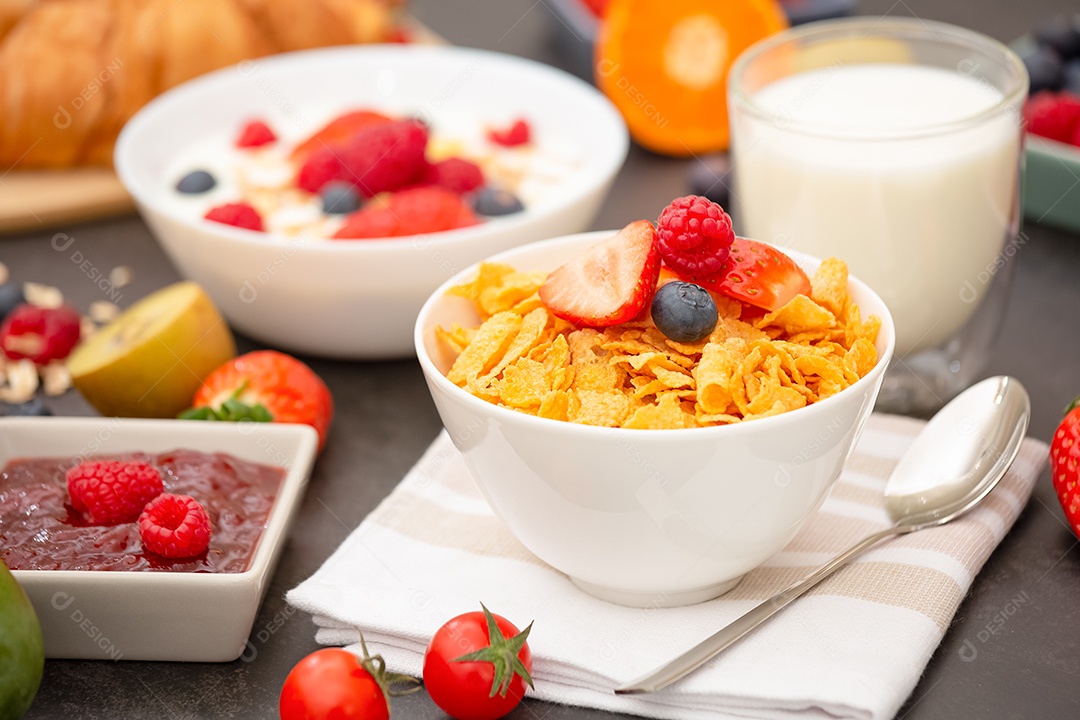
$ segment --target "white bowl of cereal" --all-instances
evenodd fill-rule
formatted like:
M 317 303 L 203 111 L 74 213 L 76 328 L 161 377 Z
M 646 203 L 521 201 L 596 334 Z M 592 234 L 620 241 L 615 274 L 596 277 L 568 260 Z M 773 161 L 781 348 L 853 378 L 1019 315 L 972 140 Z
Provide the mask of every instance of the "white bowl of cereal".
M 125 127 L 116 145 L 115 166 L 148 225 L 181 274 L 203 286 L 236 330 L 282 349 L 330 357 L 372 359 L 409 356 L 413 351 L 411 332 L 418 309 L 435 287 L 467 265 L 517 244 L 588 228 L 629 148 L 625 125 L 611 104 L 591 86 L 558 70 L 525 59 L 484 51 L 451 47 L 367 46 L 311 50 L 252 61 L 211 73 L 170 90 L 147 105 Z M 375 144 L 359 135 L 368 125 L 349 123 L 367 112 L 402 127 L 417 118 L 427 138 L 419 153 L 424 168 L 386 174 L 369 168 L 389 166 L 383 152 L 363 154 Z M 416 144 L 391 142 L 391 157 Z M 504 192 L 515 194 L 523 209 L 517 211 Z
M 610 332 L 610 341 L 552 320 L 545 338 L 568 337 L 569 356 L 550 362 L 556 351 L 543 347 L 522 356 L 549 364 L 535 391 L 535 401 L 553 417 L 602 416 L 605 410 L 588 409 L 582 401 L 591 393 L 577 390 L 566 376 L 597 379 L 583 368 L 600 358 L 603 366 L 621 368 L 617 386 L 615 428 L 532 415 L 508 405 L 526 406 L 520 391 L 531 383 L 507 382 L 505 369 L 485 386 L 484 375 L 475 373 L 466 381 L 454 366 L 460 352 L 451 344 L 481 337 L 459 331 L 447 333 L 455 324 L 475 329 L 482 319 L 473 300 L 447 291 L 476 281 L 481 266 L 473 266 L 440 286 L 420 311 L 415 330 L 417 354 L 444 425 L 489 504 L 528 549 L 591 595 L 631 606 L 682 605 L 711 599 L 734 587 L 743 575 L 783 548 L 821 504 L 840 473 L 872 408 L 895 343 L 892 319 L 881 298 L 855 277 L 820 294 L 818 288 L 829 281 L 814 279 L 814 297 L 825 296 L 850 329 L 834 333 L 837 357 L 823 362 L 842 365 L 847 354 L 860 372 L 828 391 L 822 383 L 830 373 L 807 360 L 800 379 L 813 397 L 804 407 L 738 422 L 718 410 L 760 409 L 770 365 L 750 363 L 751 375 L 732 374 L 729 397 L 717 407 L 699 407 L 717 402 L 716 353 L 705 346 L 743 335 L 750 346 L 738 345 L 744 361 L 755 344 L 803 354 L 779 341 L 824 342 L 804 333 L 800 339 L 757 318 L 765 332 L 720 312 L 719 324 L 708 340 L 696 345 L 667 344 L 648 319 Z M 540 278 L 614 233 L 609 231 L 566 236 L 507 251 L 490 259 Z M 632 358 L 635 343 L 640 343 L 637 354 L 655 352 L 679 363 L 658 362 L 694 380 L 665 375 L 672 390 L 635 398 L 635 390 L 656 391 L 656 377 L 643 377 L 632 368 L 647 368 L 651 361 Z M 789 254 L 811 278 L 821 263 L 806 255 Z M 578 405 L 544 401 L 557 391 L 579 396 Z M 506 288 L 520 280 L 518 298 L 536 288 L 519 276 L 507 276 Z M 856 359 L 851 337 L 863 337 L 859 347 L 877 357 Z M 861 310 L 863 321 L 855 320 L 840 288 Z M 492 396 L 493 402 L 474 395 L 457 382 Z M 721 424 L 695 428 L 697 417 Z M 499 369 L 498 359 L 486 359 L 483 368 Z M 870 316 L 881 319 L 873 340 Z M 669 412 L 671 429 L 635 429 L 662 426 Z M 736 383 L 742 383 L 744 395 L 735 403 Z M 593 404 L 606 402 L 592 393 Z M 535 299 L 519 309 L 538 305 Z

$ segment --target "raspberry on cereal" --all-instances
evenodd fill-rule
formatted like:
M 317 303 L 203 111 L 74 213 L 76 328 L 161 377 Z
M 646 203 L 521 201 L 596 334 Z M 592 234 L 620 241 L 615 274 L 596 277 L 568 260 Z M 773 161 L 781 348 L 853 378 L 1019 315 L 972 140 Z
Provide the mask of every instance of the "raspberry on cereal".
M 72 506 L 81 512 L 87 512 L 93 522 L 100 524 L 115 524 L 135 520 L 148 502 L 162 493 L 163 485 L 160 473 L 154 466 L 141 462 L 107 461 L 85 461 L 68 470 L 66 474 L 67 485 Z
M 729 254 L 734 238 L 730 217 L 720 206 L 703 197 L 691 195 L 675 199 L 664 209 L 659 217 L 657 231 L 661 256 L 666 264 L 678 273 L 690 279 L 707 278 L 720 272 Z
M 260 147 L 275 142 L 277 138 L 274 132 L 265 122 L 259 120 L 255 120 L 248 123 L 243 127 L 239 136 L 235 143 L 238 148 L 247 148 Z
M 262 219 L 258 212 L 250 204 L 243 202 L 223 204 L 210 209 L 204 217 L 208 220 L 238 227 L 262 232 L 264 228 Z
M 144 549 L 169 558 L 180 558 L 195 557 L 207 551 L 211 535 L 211 523 L 205 507 L 191 496 L 172 494 L 161 494 L 146 505 L 138 520 L 138 528 Z
M 427 167 L 425 153 L 428 140 L 428 128 L 418 120 L 408 119 L 368 127 L 355 134 L 341 155 L 344 171 L 342 178 L 354 183 L 367 197 L 405 187 L 415 182 Z
M 15 307 L 0 325 L 0 349 L 7 358 L 14 360 L 28 359 L 39 365 L 66 358 L 81 338 L 81 318 L 75 310 L 65 304 L 55 308 L 47 308 L 25 303 Z

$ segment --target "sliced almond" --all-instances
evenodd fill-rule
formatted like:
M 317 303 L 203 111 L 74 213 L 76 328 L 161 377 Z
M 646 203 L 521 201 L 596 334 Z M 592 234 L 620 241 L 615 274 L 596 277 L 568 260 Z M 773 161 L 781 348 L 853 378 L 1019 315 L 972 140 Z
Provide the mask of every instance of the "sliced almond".
M 39 386 L 39 378 L 36 366 L 32 361 L 23 359 L 11 364 L 7 368 L 7 386 L 0 387 L 0 401 L 16 404 L 24 403 L 33 399 Z
M 58 361 L 47 364 L 41 371 L 41 379 L 45 394 L 51 397 L 62 395 L 71 387 L 71 379 L 70 374 L 63 362 Z
M 38 283 L 28 282 L 24 284 L 24 295 L 28 303 L 42 308 L 53 309 L 60 307 L 64 300 L 63 295 L 59 289 L 54 287 Z
M 133 271 L 131 267 L 122 265 L 113 268 L 109 275 L 109 280 L 112 286 L 119 289 L 125 287 L 131 283 L 133 276 Z
M 99 300 L 91 303 L 89 310 L 89 315 L 92 320 L 99 324 L 107 324 L 120 315 L 121 309 L 115 303 L 105 300 Z

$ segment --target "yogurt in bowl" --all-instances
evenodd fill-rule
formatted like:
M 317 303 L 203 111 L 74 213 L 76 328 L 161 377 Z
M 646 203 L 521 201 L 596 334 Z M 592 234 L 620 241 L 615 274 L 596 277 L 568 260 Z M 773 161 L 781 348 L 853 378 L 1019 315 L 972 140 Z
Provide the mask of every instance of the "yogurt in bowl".
M 371 224 L 358 233 L 364 209 L 393 208 L 393 196 L 426 186 L 448 190 L 467 211 L 465 223 L 432 224 L 427 218 L 417 219 L 422 226 L 447 230 L 558 201 L 570 177 L 583 163 L 583 150 L 564 138 L 537 135 L 526 118 L 483 118 L 476 115 L 446 113 L 421 119 L 422 109 L 377 107 L 324 110 L 310 114 L 321 119 L 297 129 L 290 122 L 276 127 L 260 119 L 249 120 L 238 127 L 198 141 L 178 154 L 161 179 L 165 187 L 163 201 L 172 209 L 195 220 L 203 218 L 236 224 L 213 216 L 213 209 L 240 202 L 252 209 L 261 222 L 258 229 L 287 237 L 354 239 L 376 237 L 381 229 L 394 234 L 408 234 L 414 218 L 399 216 L 396 228 Z M 404 148 L 405 140 L 394 137 L 399 127 L 425 144 L 411 150 Z M 384 152 L 363 147 L 372 135 L 391 138 Z M 399 156 L 404 149 L 409 156 L 406 163 Z
M 144 107 L 125 127 L 117 143 L 115 168 L 155 236 L 182 275 L 202 285 L 234 328 L 265 343 L 293 352 L 349 359 L 374 359 L 410 356 L 414 351 L 411 334 L 417 311 L 434 288 L 465 267 L 509 247 L 546 237 L 584 230 L 593 219 L 628 151 L 628 134 L 619 113 L 596 89 L 558 70 L 528 60 L 484 51 L 446 47 L 335 47 L 276 56 L 217 71 L 172 89 Z M 552 157 L 565 158 L 573 168 L 535 193 L 523 182 L 517 189 L 526 198 L 524 210 L 453 230 L 355 242 L 328 242 L 309 233 L 257 232 L 203 219 L 207 204 L 178 198 L 173 185 L 217 146 L 227 166 L 235 150 L 224 148 L 247 119 L 259 118 L 289 141 L 312 134 L 335 112 L 365 107 L 399 115 L 416 115 L 429 122 L 437 138 L 459 139 L 464 127 L 478 133 L 525 117 L 534 135 L 541 170 Z

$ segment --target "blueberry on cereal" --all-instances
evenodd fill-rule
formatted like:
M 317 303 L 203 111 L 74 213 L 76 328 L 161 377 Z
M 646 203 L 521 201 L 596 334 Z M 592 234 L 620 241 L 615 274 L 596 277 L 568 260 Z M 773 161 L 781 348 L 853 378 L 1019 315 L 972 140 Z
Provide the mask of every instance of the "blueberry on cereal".
M 695 342 L 708 337 L 718 322 L 718 313 L 716 304 L 708 292 L 699 285 L 681 281 L 671 281 L 660 287 L 655 293 L 651 307 L 652 319 L 656 326 L 665 336 L 677 342 Z

